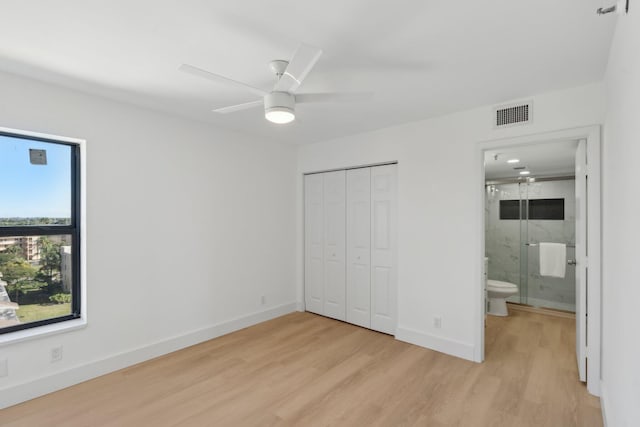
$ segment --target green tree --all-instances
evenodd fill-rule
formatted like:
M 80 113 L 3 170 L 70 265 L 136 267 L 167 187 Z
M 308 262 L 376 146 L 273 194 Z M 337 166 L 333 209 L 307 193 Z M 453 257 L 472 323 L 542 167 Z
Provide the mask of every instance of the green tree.
M 0 252 L 0 272 L 4 274 L 3 280 L 8 281 L 7 276 L 5 269 L 8 264 L 13 264 L 9 268 L 9 277 L 11 277 L 12 271 L 16 271 L 15 268 L 15 263 L 19 263 L 25 261 L 23 257 L 22 249 L 18 245 L 14 245 L 7 248 L 2 252 Z
M 23 251 L 21 247 L 18 245 L 13 245 L 8 247 L 7 247 L 5 251 L 3 253 L 14 258 L 21 258 L 22 260 L 23 255 Z
M 2 267 L 7 263 L 16 259 L 17 258 L 13 255 L 9 253 L 4 252 L 0 252 L 0 272 L 2 272 Z
M 33 281 L 37 273 L 37 269 L 32 266 L 23 259 L 15 259 L 6 263 L 2 267 L 3 279 L 9 285 L 15 289 L 15 302 L 18 302 L 18 297 L 22 287 Z
M 52 242 L 48 237 L 42 237 L 37 241 L 40 248 L 40 262 L 41 268 L 37 278 L 44 281 L 49 285 L 55 284 L 53 282 L 59 281 L 60 273 L 61 257 L 60 250 L 61 244 Z

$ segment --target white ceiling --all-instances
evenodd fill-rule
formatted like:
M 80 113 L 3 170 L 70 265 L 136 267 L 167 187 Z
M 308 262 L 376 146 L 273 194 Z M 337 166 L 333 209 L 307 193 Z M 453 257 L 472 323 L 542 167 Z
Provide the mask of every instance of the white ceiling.
M 500 0 L 416 1 L 326 0 L 322 1 L 270 0 L 233 1 L 199 0 L 59 0 L 55 1 L 3 0 L 1 9 L 0 42 L 0 70 L 18 73 L 111 98 L 198 119 L 257 136 L 300 143 L 320 141 L 539 93 L 599 81 L 603 76 L 615 20 L 612 16 L 597 17 L 596 8 L 608 4 L 601 0 Z M 324 53 L 299 90 L 306 92 L 337 91 L 375 91 L 374 101 L 350 105 L 306 104 L 297 106 L 297 119 L 293 124 L 281 126 L 266 123 L 260 108 L 226 115 L 213 114 L 210 109 L 254 100 L 254 95 L 232 87 L 202 80 L 176 70 L 183 61 L 268 90 L 274 81 L 267 65 L 271 59 L 289 59 L 301 41 L 322 48 Z
M 485 178 L 488 180 L 520 177 L 519 170 L 513 169 L 523 167 L 531 173 L 528 177 L 568 176 L 575 174 L 575 158 L 578 142 L 574 140 L 557 141 L 492 150 L 485 152 Z M 520 163 L 510 164 L 506 162 L 510 159 L 519 159 Z

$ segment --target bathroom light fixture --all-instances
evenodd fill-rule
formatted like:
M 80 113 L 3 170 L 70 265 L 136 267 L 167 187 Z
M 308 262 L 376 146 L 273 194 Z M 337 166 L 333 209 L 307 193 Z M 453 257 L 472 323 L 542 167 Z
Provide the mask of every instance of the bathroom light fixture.
M 515 164 L 513 163 L 518 163 L 521 161 L 518 159 L 510 159 L 506 161 L 508 162 L 506 163 Z
M 524 170 L 522 171 L 520 171 L 519 174 L 522 175 L 529 175 L 530 173 L 530 171 Z

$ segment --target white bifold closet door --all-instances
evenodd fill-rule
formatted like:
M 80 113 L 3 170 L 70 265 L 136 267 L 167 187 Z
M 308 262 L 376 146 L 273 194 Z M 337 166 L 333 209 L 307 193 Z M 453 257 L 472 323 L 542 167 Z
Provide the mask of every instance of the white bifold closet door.
M 305 176 L 305 303 L 308 311 L 320 314 L 390 334 L 395 334 L 396 319 L 396 164 L 322 173 Z
M 368 328 L 371 327 L 371 217 L 371 168 L 362 168 L 347 170 L 347 302 L 347 322 Z
M 318 314 L 324 314 L 324 231 L 323 178 L 322 174 L 305 175 L 305 183 L 304 187 L 305 195 L 305 300 L 306 310 Z
M 324 315 L 330 317 L 341 320 L 346 320 L 346 273 L 345 269 L 346 253 L 346 231 L 345 227 L 346 193 L 345 181 L 346 171 L 343 170 L 323 173 L 324 183 L 324 252 L 325 256 L 324 271 L 325 282 L 324 287 Z
M 397 165 L 390 165 L 371 167 L 371 226 L 372 240 L 371 263 L 371 329 L 395 335 L 396 323 L 397 292 L 396 255 L 397 250 L 396 225 L 397 208 L 396 201 L 396 173 Z

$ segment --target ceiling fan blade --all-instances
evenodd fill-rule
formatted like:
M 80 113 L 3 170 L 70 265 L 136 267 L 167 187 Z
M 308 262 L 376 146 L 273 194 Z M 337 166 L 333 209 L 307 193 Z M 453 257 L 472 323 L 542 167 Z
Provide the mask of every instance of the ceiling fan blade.
M 297 89 L 318 60 L 323 51 L 318 48 L 305 44 L 301 44 L 297 49 L 289 63 L 284 73 L 274 87 L 274 91 L 285 92 L 293 92 Z
M 297 103 L 318 103 L 341 102 L 363 102 L 371 100 L 374 94 L 371 92 L 353 92 L 351 93 L 312 93 L 296 94 L 295 97 Z
M 245 103 L 216 109 L 212 110 L 213 112 L 225 114 L 248 109 L 264 105 L 264 101 L 262 100 L 258 100 Z
M 263 90 L 241 82 L 216 74 L 210 72 L 200 68 L 187 64 L 182 64 L 178 69 L 184 72 L 189 74 L 207 79 L 211 81 L 221 82 L 233 85 L 237 87 L 254 93 L 261 96 L 268 94 L 268 92 Z

